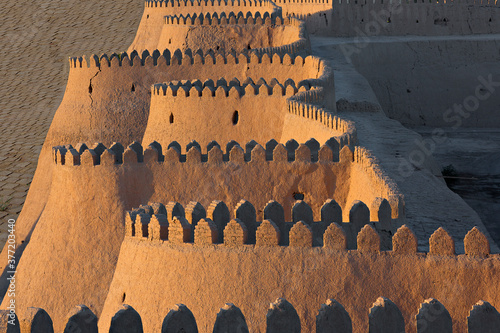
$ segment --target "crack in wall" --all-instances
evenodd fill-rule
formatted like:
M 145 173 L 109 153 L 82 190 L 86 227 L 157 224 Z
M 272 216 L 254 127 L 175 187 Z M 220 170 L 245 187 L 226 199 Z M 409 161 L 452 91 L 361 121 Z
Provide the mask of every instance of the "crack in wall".
M 93 103 L 94 101 L 92 97 L 93 89 L 92 81 L 101 71 L 100 67 L 99 69 L 94 76 L 90 78 L 89 89 L 89 96 L 91 100 L 91 104 L 89 110 L 90 121 L 89 119 L 90 126 L 90 129 L 92 129 L 92 113 Z

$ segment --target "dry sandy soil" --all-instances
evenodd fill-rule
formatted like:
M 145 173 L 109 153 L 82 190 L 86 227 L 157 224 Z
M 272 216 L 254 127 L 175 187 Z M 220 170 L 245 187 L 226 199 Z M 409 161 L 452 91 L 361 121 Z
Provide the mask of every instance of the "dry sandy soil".
M 38 156 L 54 114 L 63 96 L 69 68 L 68 57 L 73 56 L 119 52 L 127 49 L 133 40 L 143 11 L 143 2 L 135 0 L 111 1 L 89 0 L 80 1 L 58 0 L 6 0 L 0 12 L 1 31 L 0 68 L 1 75 L 4 79 L 0 83 L 0 171 L 0 244 L 2 248 L 7 236 L 6 229 L 7 218 L 17 218 L 23 203 L 36 167 Z

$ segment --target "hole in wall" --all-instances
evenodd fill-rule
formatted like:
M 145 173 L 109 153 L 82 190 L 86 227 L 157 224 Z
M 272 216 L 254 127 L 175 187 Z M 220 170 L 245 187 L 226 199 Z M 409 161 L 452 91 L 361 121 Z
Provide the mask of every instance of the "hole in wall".
M 419 22 L 419 20 L 416 20 L 417 25 Z
M 93 91 L 92 84 L 90 84 L 88 90 L 89 90 L 89 94 L 92 94 Z
M 122 298 L 122 303 L 124 303 L 126 299 L 126 293 L 123 293 Z
M 247 49 L 251 49 L 251 47 L 249 43 L 247 46 Z
M 411 93 L 411 90 L 409 89 L 407 89 L 407 93 Z
M 387 23 L 391 23 L 391 18 L 389 17 L 388 16 Z
M 147 15 L 147 19 L 149 19 L 149 15 Z
M 218 46 L 217 45 L 216 50 L 219 50 L 221 48 Z
M 238 123 L 239 119 L 239 112 L 236 110 L 235 110 L 232 117 L 232 121 L 233 125 L 236 125 Z
M 295 192 L 293 194 L 293 198 L 296 200 L 304 200 L 304 196 L 305 197 L 303 193 Z
M 170 38 L 168 43 L 171 44 L 171 40 Z
M 174 116 L 171 112 L 169 119 L 170 124 L 173 124 L 174 120 Z
M 133 84 L 132 83 L 131 92 L 135 92 L 135 85 Z
M 489 22 L 492 22 L 492 18 L 489 18 Z

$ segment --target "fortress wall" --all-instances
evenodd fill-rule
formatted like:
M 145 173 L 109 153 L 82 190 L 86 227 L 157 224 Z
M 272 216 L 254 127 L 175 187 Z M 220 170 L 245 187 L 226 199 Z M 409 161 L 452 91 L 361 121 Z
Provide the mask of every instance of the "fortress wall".
M 210 49 L 216 50 L 220 49 L 229 50 L 233 49 L 238 51 L 249 48 L 253 49 L 258 48 L 275 48 L 286 45 L 291 44 L 300 40 L 300 29 L 294 26 L 288 25 L 283 25 L 272 27 L 265 25 L 255 24 L 221 25 L 217 24 L 205 25 L 195 25 L 191 26 L 172 24 L 165 24 L 156 48 L 161 49 L 167 48 L 172 49 L 180 48 L 183 52 L 186 48 L 207 50 Z
M 196 148 L 191 148 L 186 155 L 178 155 L 179 148 L 172 148 L 179 144 L 173 143 L 170 148 L 164 147 L 163 154 L 159 158 L 152 145 L 144 153 L 145 162 L 138 163 L 136 153 L 130 148 L 126 150 L 122 158 L 123 163 L 114 164 L 109 158 L 121 158 L 111 155 L 109 148 L 98 158 L 91 159 L 90 151 L 86 151 L 80 156 L 76 150 L 66 153 L 65 164 L 60 166 L 60 157 L 56 171 L 60 167 L 73 170 L 76 174 L 83 169 L 95 169 L 97 173 L 101 168 L 111 168 L 120 175 L 120 194 L 126 197 L 126 201 L 135 207 L 148 201 L 161 202 L 175 201 L 185 205 L 194 199 L 206 207 L 214 200 L 221 200 L 234 207 L 243 198 L 260 207 L 264 207 L 269 200 L 275 200 L 281 203 L 285 210 L 285 218 L 290 219 L 291 206 L 295 201 L 293 193 L 301 193 L 315 212 L 319 212 L 322 205 L 329 198 L 335 199 L 343 208 L 346 204 L 345 199 L 349 186 L 348 177 L 352 159 L 343 159 L 339 162 L 333 162 L 333 154 L 320 160 L 311 161 L 311 153 L 305 145 L 300 146 L 302 157 L 294 157 L 296 147 L 286 149 L 282 144 L 272 150 L 272 144 L 267 152 L 259 145 L 252 149 L 254 142 L 247 143 L 246 152 L 233 142 L 225 149 L 226 155 L 218 149 L 212 148 L 208 155 L 203 154 Z M 139 196 L 136 187 L 144 188 L 144 194 Z M 147 187 L 140 184 L 147 181 Z
M 205 87 L 202 91 L 201 87 L 194 86 L 187 92 L 181 87 L 175 92 L 168 86 L 161 88 L 160 94 L 153 93 L 148 124 L 144 136 L 143 143 L 146 144 L 155 140 L 166 147 L 171 141 L 175 140 L 184 146 L 193 140 L 197 141 L 200 145 L 205 146 L 213 140 L 220 142 L 228 142 L 232 140 L 239 142 L 244 142 L 252 139 L 258 142 L 265 142 L 280 137 L 283 126 L 284 109 L 286 109 L 286 97 L 284 87 L 275 84 L 276 89 L 264 84 L 256 87 L 251 84 L 245 88 L 238 86 L 217 86 L 213 88 Z M 319 141 L 323 143 L 327 140 Z
M 242 310 L 250 330 L 254 332 L 266 332 L 265 308 L 277 297 L 284 297 L 294 305 L 300 318 L 303 332 L 315 332 L 315 318 L 320 304 L 327 298 L 333 298 L 342 303 L 351 316 L 354 332 L 368 332 L 368 309 L 376 298 L 382 295 L 392 300 L 400 309 L 404 317 L 406 332 L 415 333 L 415 316 L 422 301 L 430 297 L 438 299 L 451 314 L 454 332 L 466 332 L 466 318 L 472 305 L 480 299 L 487 301 L 498 308 L 500 304 L 499 283 L 496 277 L 500 272 L 500 262 L 497 254 L 485 259 L 464 255 L 454 256 L 418 253 L 399 254 L 389 251 L 378 254 L 359 251 L 336 251 L 326 248 L 277 247 L 243 246 L 230 248 L 222 245 L 200 246 L 186 244 L 180 245 L 171 245 L 166 242 L 153 243 L 126 237 L 121 249 L 119 261 L 99 323 L 100 332 L 109 329 L 110 319 L 123 302 L 132 306 L 141 314 L 146 332 L 159 331 L 166 312 L 157 309 L 170 309 L 176 303 L 186 304 L 195 316 L 200 332 L 211 332 L 216 314 L 225 302 L 232 302 Z
M 362 48 L 357 48 L 356 44 L 344 44 L 337 46 L 342 50 L 358 50 L 349 56 L 357 70 L 367 79 L 374 91 L 386 115 L 409 126 L 460 127 L 495 127 L 500 125 L 500 115 L 498 108 L 500 101 L 497 84 L 500 80 L 499 53 L 500 41 L 485 36 L 476 38 L 460 37 L 431 38 L 430 40 L 421 40 L 398 42 L 390 40 L 370 42 Z
M 97 66 L 98 60 L 92 56 L 87 68 L 86 60 L 71 59 L 72 65 L 64 98 L 55 116 L 47 137 L 47 142 L 53 146 L 63 142 L 75 144 L 84 141 L 94 142 L 99 140 L 108 145 L 115 141 L 130 142 L 136 140 L 141 141 L 146 127 L 150 105 L 151 84 L 175 80 L 196 79 L 203 81 L 208 79 L 217 80 L 222 72 L 227 78 L 238 77 L 251 77 L 257 80 L 261 77 L 270 82 L 273 77 L 283 84 L 289 78 L 298 83 L 305 79 L 321 77 L 324 66 L 315 58 L 291 57 L 287 55 L 282 58 L 276 55 L 271 58 L 265 53 L 262 57 L 241 55 L 236 58 L 232 55 L 225 57 L 220 55 L 192 56 L 184 54 L 180 61 L 167 50 L 164 57 L 154 52 L 153 57 L 144 55 L 142 60 L 135 56 L 131 66 L 128 56 L 123 55 L 123 62 L 115 55 L 109 62 L 107 56 L 102 58 Z
M 288 113 L 284 115 L 283 128 L 279 142 L 285 142 L 294 139 L 300 142 L 308 140 L 312 137 L 319 142 L 325 142 L 334 136 L 338 139 L 342 136 L 343 132 L 339 130 L 335 130 L 325 126 L 321 122 L 303 117 L 302 117 Z
M 398 218 L 398 224 L 401 225 L 405 222 L 405 209 L 404 198 L 395 182 L 391 179 L 387 175 L 380 166 L 380 162 L 365 148 L 357 146 L 354 151 L 354 161 L 350 177 L 351 181 L 351 185 L 347 199 L 347 202 L 352 202 L 356 199 L 370 204 L 376 197 L 388 198 L 392 208 L 393 218 Z M 348 219 L 349 215 L 347 208 L 344 212 L 344 219 Z
M 419 0 L 415 1 L 400 1 L 340 0 L 336 0 L 333 5 L 333 11 L 331 29 L 331 34 L 338 36 L 407 35 L 462 35 L 500 33 L 499 6 L 493 1 L 475 2 L 470 0 L 465 1 L 432 2 Z
M 434 298 L 429 298 L 422 302 L 413 321 L 417 326 L 417 330 L 422 331 L 434 330 L 452 332 L 452 320 L 447 310 L 443 304 Z M 266 331 L 282 332 L 298 331 L 300 327 L 300 319 L 293 305 L 284 298 L 277 298 L 274 302 L 269 304 L 266 316 Z M 334 299 L 327 299 L 320 307 L 316 319 L 316 331 L 321 332 L 334 329 L 344 332 L 352 332 L 352 322 L 349 314 L 342 305 Z M 389 299 L 383 296 L 376 299 L 369 311 L 369 327 L 388 327 L 404 330 L 404 319 L 397 305 Z M 468 333 L 482 333 L 495 331 L 500 320 L 500 313 L 488 302 L 481 300 L 472 306 L 467 319 Z M 216 314 L 213 332 L 218 333 L 237 331 L 242 330 L 248 333 L 248 326 L 244 315 L 238 307 L 231 303 L 225 303 Z M 177 304 L 169 309 L 162 310 L 167 314 L 164 319 L 161 330 L 199 331 L 195 316 L 185 304 Z M 49 330 L 53 326 L 49 315 L 43 308 L 30 308 L 29 315 L 19 321 L 18 317 L 6 310 L 1 311 L 1 319 L 4 326 L 11 324 L 28 328 Z M 109 330 L 115 331 L 117 328 L 143 332 L 142 316 L 131 306 L 127 304 L 122 304 L 114 315 Z M 99 332 L 97 316 L 85 305 L 78 305 L 72 309 L 68 315 L 66 327 L 73 329 L 90 330 L 95 333 Z M 108 332 L 108 328 L 103 331 Z
M 242 11 L 245 15 L 248 11 L 253 14 L 257 12 L 264 13 L 274 13 L 279 12 L 279 8 L 269 1 L 213 1 L 186 1 L 146 1 L 143 15 L 133 43 L 129 47 L 128 52 L 135 50 L 141 52 L 145 50 L 156 48 L 164 23 L 165 16 L 172 15 L 182 15 L 206 13 L 206 12 L 219 14 L 223 13 L 236 12 Z
M 66 306 L 66 301 L 78 304 L 84 302 L 96 313 L 100 313 L 112 278 L 124 232 L 122 223 L 109 223 L 116 219 L 123 219 L 123 209 L 127 209 L 128 204 L 121 199 L 121 192 L 118 180 L 120 176 L 111 170 L 83 170 L 79 173 L 61 169 L 52 173 L 52 182 L 49 195 L 42 214 L 38 217 L 36 227 L 31 235 L 31 239 L 18 264 L 15 277 L 16 281 L 15 303 L 17 315 L 23 316 L 28 306 L 38 306 L 45 307 L 53 317 L 57 332 L 63 330 L 57 318 L 64 318 L 71 307 Z M 9 303 L 9 298 L 6 294 L 1 307 L 6 308 Z
M 357 141 L 357 134 L 353 123 L 345 120 L 338 116 L 333 114 L 327 110 L 315 105 L 299 102 L 290 98 L 287 102 L 288 104 L 288 112 L 285 116 L 284 124 L 280 142 L 285 142 L 292 139 L 296 139 L 300 141 L 306 141 L 314 132 L 314 138 L 320 142 L 327 142 L 333 134 L 340 149 L 347 145 L 353 148 Z M 309 91 L 301 94 L 306 96 Z
M 276 4 L 282 8 L 282 14 L 284 17 L 289 16 L 297 18 L 305 22 L 305 26 L 310 34 L 320 34 L 324 35 L 332 33 L 332 26 L 333 22 L 332 13 L 333 4 L 334 0 L 277 0 Z
M 185 205 L 193 199 L 207 207 L 212 200 L 223 200 L 229 205 L 236 205 L 242 198 L 246 198 L 257 206 L 264 206 L 267 201 L 275 199 L 282 203 L 289 218 L 294 192 L 302 192 L 315 211 L 329 198 L 334 198 L 339 202 L 343 202 L 342 193 L 346 192 L 349 184 L 343 181 L 343 175 L 348 174 L 351 163 L 263 162 L 242 162 L 243 154 L 233 153 L 228 162 L 197 163 L 192 151 L 183 163 L 168 160 L 162 163 L 152 162 L 148 165 L 130 161 L 130 148 L 123 154 L 124 165 L 106 165 L 101 155 L 101 165 L 56 165 L 53 170 L 53 180 L 49 198 L 28 246 L 17 267 L 16 280 L 16 309 L 24 309 L 28 306 L 44 307 L 52 315 L 57 332 L 62 330 L 63 320 L 73 304 L 87 304 L 96 314 L 100 314 L 115 265 L 123 233 L 123 212 L 146 202 L 153 201 L 160 202 L 177 201 Z M 87 151 L 81 163 L 92 163 L 92 155 Z M 6 297 L 3 302 L 4 309 L 9 301 Z M 104 151 L 107 156 L 109 162 L 109 151 Z M 152 152 L 146 152 L 146 158 Z
M 285 146 L 272 140 L 265 144 L 265 149 L 253 140 L 247 143 L 244 151 L 236 141 L 229 142 L 226 146 L 224 155 L 217 142 L 212 141 L 207 148 L 208 154 L 201 153 L 201 147 L 195 140 L 187 145 L 186 154 L 180 155 L 181 147 L 178 142 L 172 142 L 165 150 L 155 141 L 143 152 L 142 147 L 136 141 L 124 151 L 123 146 L 116 144 L 107 149 L 102 143 L 90 149 L 85 146 L 75 148 L 58 146 L 54 148 L 53 160 L 56 164 L 75 169 L 93 167 L 98 168 L 111 166 L 128 173 L 123 189 L 124 195 L 132 195 L 128 201 L 136 202 L 136 206 L 150 199 L 160 202 L 173 201 L 184 203 L 195 200 L 206 206 L 215 198 L 226 201 L 228 205 L 236 206 L 238 200 L 244 198 L 258 206 L 263 206 L 270 200 L 279 201 L 289 213 L 295 201 L 294 194 L 300 194 L 318 214 L 314 217 L 320 221 L 319 211 L 326 199 L 332 198 L 336 200 L 344 211 L 349 211 L 353 202 L 361 199 L 374 209 L 371 204 L 380 198 L 388 199 L 392 219 L 399 219 L 399 225 L 404 221 L 404 201 L 396 184 L 389 179 L 368 150 L 356 146 L 354 155 L 348 147 L 341 148 L 335 138 L 331 138 L 320 147 L 319 141 L 312 139 L 300 145 L 294 140 L 288 141 Z M 152 174 L 155 195 L 162 193 L 169 193 L 170 197 L 139 198 L 135 196 L 134 184 L 130 182 L 131 176 L 137 169 L 139 174 L 144 173 Z M 362 194 L 358 197 L 353 197 L 351 186 L 355 182 Z M 196 184 L 195 193 L 184 185 L 191 183 Z M 248 183 L 256 185 L 247 193 L 244 189 Z M 359 174 L 353 175 L 352 168 L 358 168 Z M 211 178 L 204 180 L 200 178 L 210 174 Z M 363 188 L 361 181 L 369 179 Z M 208 192 L 199 191 L 205 187 Z M 368 189 L 366 184 L 370 185 L 373 189 Z M 286 212 L 286 218 L 291 218 Z M 347 214 L 345 220 L 349 220 Z

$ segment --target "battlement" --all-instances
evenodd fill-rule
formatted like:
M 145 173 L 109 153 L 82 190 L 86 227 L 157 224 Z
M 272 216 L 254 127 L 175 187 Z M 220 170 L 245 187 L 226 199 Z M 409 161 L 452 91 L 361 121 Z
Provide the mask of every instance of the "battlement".
M 290 98 L 287 100 L 288 108 L 288 112 L 296 116 L 311 120 L 316 121 L 333 130 L 341 132 L 342 134 L 336 138 L 341 147 L 349 145 L 349 146 L 354 147 L 357 143 L 357 131 L 353 122 L 334 115 L 326 109 L 309 103 L 318 103 L 322 101 L 321 95 L 324 89 L 320 88 L 319 89 L 310 91 L 303 92 L 300 97 L 308 102 L 297 101 Z
M 283 46 L 252 50 L 249 52 L 243 52 L 237 53 L 234 49 L 227 53 L 220 51 L 215 52 L 210 49 L 204 51 L 200 49 L 194 52 L 190 49 L 186 49 L 183 53 L 179 48 L 172 52 L 166 48 L 161 54 L 159 50 L 154 50 L 151 55 L 149 51 L 144 51 L 141 56 L 135 51 L 128 55 L 126 52 L 119 54 L 114 53 L 110 56 L 103 54 L 100 56 L 93 54 L 87 60 L 86 56 L 74 57 L 69 57 L 70 68 L 75 69 L 100 68 L 104 67 L 108 68 L 129 67 L 155 67 L 181 65 L 226 65 L 248 63 L 246 64 L 279 65 L 291 65 L 302 66 L 314 63 L 318 63 L 318 68 L 325 69 L 329 67 L 323 65 L 321 59 L 314 56 L 303 57 L 294 53 L 299 49 L 305 46 L 305 42 L 299 41 L 297 45 L 293 44 Z M 286 49 L 291 49 L 292 53 L 281 51 Z
M 320 209 L 321 221 L 314 221 L 312 208 L 301 199 L 292 206 L 292 222 L 285 222 L 283 207 L 277 201 L 269 201 L 263 209 L 263 221 L 257 222 L 257 211 L 251 203 L 243 199 L 234 207 L 233 220 L 226 204 L 221 201 L 213 201 L 206 211 L 200 203 L 191 201 L 185 210 L 178 202 L 170 202 L 165 206 L 160 203 L 152 203 L 125 213 L 125 224 L 126 236 L 141 240 L 164 241 L 168 244 L 179 244 L 190 243 L 203 246 L 212 245 L 231 247 L 248 245 L 263 246 L 284 246 L 310 248 L 317 247 L 339 251 L 355 250 L 361 253 L 405 255 L 456 256 L 455 241 L 441 226 L 429 237 L 429 252 L 418 253 L 418 240 L 409 227 L 405 225 L 396 230 L 396 223 L 391 217 L 391 210 L 398 211 L 400 207 L 392 207 L 388 200 L 381 198 L 376 198 L 371 205 L 372 211 L 362 201 L 355 201 L 350 206 L 348 222 L 342 222 L 342 209 L 334 199 L 328 199 Z M 478 258 L 490 257 L 490 246 L 488 238 L 475 226 L 467 234 L 463 240 L 465 255 Z
M 158 48 L 168 47 L 185 49 L 196 45 L 203 49 L 235 49 L 247 52 L 256 50 L 261 54 L 265 52 L 271 55 L 275 53 L 283 54 L 287 52 L 293 54 L 297 53 L 306 54 L 310 53 L 309 41 L 304 22 L 295 18 L 282 18 L 280 13 L 257 12 L 253 13 L 249 11 L 245 14 L 241 11 L 237 13 L 231 12 L 210 12 L 181 14 L 177 15 L 173 14 L 165 16 L 162 31 L 158 41 L 154 46 Z M 202 39 L 205 34 L 209 33 L 214 29 L 223 29 L 210 39 Z M 240 31 L 237 39 L 231 37 L 236 25 Z
M 269 7 L 276 8 L 275 4 L 269 0 L 148 0 L 144 2 L 146 8 L 163 8 L 186 7 L 199 7 L 222 6 L 245 7 Z
M 418 333 L 431 332 L 452 332 L 452 326 L 453 320 L 462 322 L 463 318 L 452 318 L 446 308 L 438 299 L 428 298 L 421 303 L 418 309 L 414 309 L 415 316 L 411 324 L 416 327 Z M 308 319 L 299 316 L 298 312 L 291 303 L 284 298 L 278 298 L 268 306 L 266 317 L 266 332 L 275 333 L 301 332 L 301 322 Z M 325 303 L 321 305 L 315 319 L 316 332 L 329 332 L 333 330 L 337 332 L 353 332 L 353 325 L 351 316 L 344 306 L 334 299 L 327 299 Z M 402 310 L 392 301 L 385 297 L 378 297 L 368 312 L 368 325 L 370 329 L 384 327 L 395 327 L 394 332 L 405 332 L 405 322 Z M 488 302 L 481 300 L 472 306 L 466 319 L 469 333 L 483 333 L 496 331 L 500 322 L 500 313 Z M 237 332 L 248 332 L 252 328 L 252 322 L 247 322 L 242 310 L 232 303 L 227 303 L 217 312 L 212 332 L 216 333 Z M 176 304 L 167 314 L 162 321 L 161 332 L 198 332 L 198 324 L 192 311 L 185 304 Z M 128 332 L 143 332 L 143 324 L 140 314 L 131 305 L 123 304 L 112 318 L 109 329 L 109 333 Z M 66 320 L 66 331 L 88 332 L 99 333 L 97 316 L 85 305 L 80 305 L 70 311 Z M 34 331 L 41 331 L 46 332 L 53 331 L 52 321 L 49 315 L 43 308 L 28 308 L 27 315 L 19 321 L 14 313 L 12 321 L 16 327 L 26 327 Z M 1 324 L 5 327 L 9 326 L 9 310 L 1 310 Z M 240 304 L 246 308 L 247 304 Z M 357 308 L 355 312 L 362 312 Z
M 255 83 L 251 78 L 247 78 L 242 84 L 238 79 L 234 78 L 228 82 L 222 78 L 216 81 L 215 84 L 213 80 L 206 80 L 203 84 L 200 80 L 190 81 L 176 81 L 152 85 L 152 96 L 183 97 L 232 97 L 253 96 L 257 95 L 278 97 L 285 96 L 293 96 L 298 90 L 294 81 L 290 79 L 281 84 L 276 78 L 272 79 L 268 85 L 262 77 Z M 302 90 L 307 87 L 301 86 Z
M 170 241 L 170 243 L 193 243 L 197 245 L 218 244 L 231 247 L 249 244 L 272 246 L 278 245 L 307 247 L 318 246 L 340 250 L 355 249 L 366 252 L 369 245 L 372 253 L 392 249 L 391 239 L 396 229 L 396 220 L 392 219 L 392 210 L 397 214 L 401 209 L 398 201 L 391 200 L 393 208 L 387 199 L 375 198 L 369 207 L 359 200 L 352 202 L 349 209 L 349 221 L 343 222 L 342 208 L 334 199 L 328 199 L 322 206 L 316 216 L 321 216 L 321 221 L 315 221 L 312 208 L 305 202 L 301 200 L 295 202 L 291 210 L 292 221 L 286 222 L 283 206 L 273 200 L 269 201 L 262 210 L 261 222 L 257 221 L 257 210 L 251 203 L 243 199 L 238 202 L 231 215 L 227 205 L 221 201 L 212 201 L 206 210 L 199 202 L 191 201 L 185 210 L 178 202 L 169 202 L 166 206 L 160 203 L 152 203 L 125 213 L 125 224 L 126 236 L 153 241 Z M 409 252 L 408 246 L 414 246 L 416 252 L 417 240 L 409 229 L 405 227 L 398 231 L 400 236 L 405 235 L 405 242 L 410 242 L 410 235 L 412 243 L 406 243 L 404 251 Z M 486 238 L 478 230 L 474 229 L 476 242 Z M 394 251 L 399 251 L 398 245 L 402 240 L 398 238 L 392 241 L 397 243 Z M 432 237 L 450 238 L 447 233 Z M 487 249 L 481 248 L 482 253 L 489 254 L 489 244 Z
M 224 12 L 220 14 L 216 13 L 195 14 L 179 15 L 165 16 L 165 24 L 180 25 L 206 26 L 215 25 L 265 25 L 269 26 L 274 25 L 280 26 L 281 25 L 290 25 L 297 26 L 294 19 L 287 18 L 283 19 L 280 13 L 273 13 L 265 12 L 261 15 L 258 11 L 254 13 L 250 12 L 245 15 L 241 11 L 237 13 L 232 12 L 226 13 Z
M 255 163 L 272 161 L 278 163 L 286 162 L 317 163 L 334 162 L 349 163 L 353 162 L 352 153 L 349 148 L 344 148 L 334 137 L 321 147 L 315 139 L 311 139 L 305 143 L 300 145 L 294 140 L 290 140 L 284 145 L 279 143 L 275 140 L 271 140 L 266 143 L 265 148 L 253 140 L 245 144 L 245 151 L 236 141 L 231 141 L 226 145 L 224 154 L 219 144 L 215 141 L 210 142 L 206 148 L 206 154 L 202 154 L 201 146 L 195 140 L 186 145 L 185 154 L 181 154 L 181 145 L 175 141 L 170 143 L 164 155 L 162 146 L 158 142 L 153 142 L 145 150 L 139 142 L 134 142 L 126 148 L 118 142 L 108 148 L 101 143 L 97 143 L 90 147 L 83 143 L 76 146 L 69 145 L 53 147 L 53 160 L 56 165 L 71 166 L 85 165 L 90 166 L 156 162 L 181 163 L 189 162 L 208 163 L 219 163 L 223 162 L 242 163 L 250 162 Z M 332 119 L 327 122 L 332 125 L 336 122 Z

